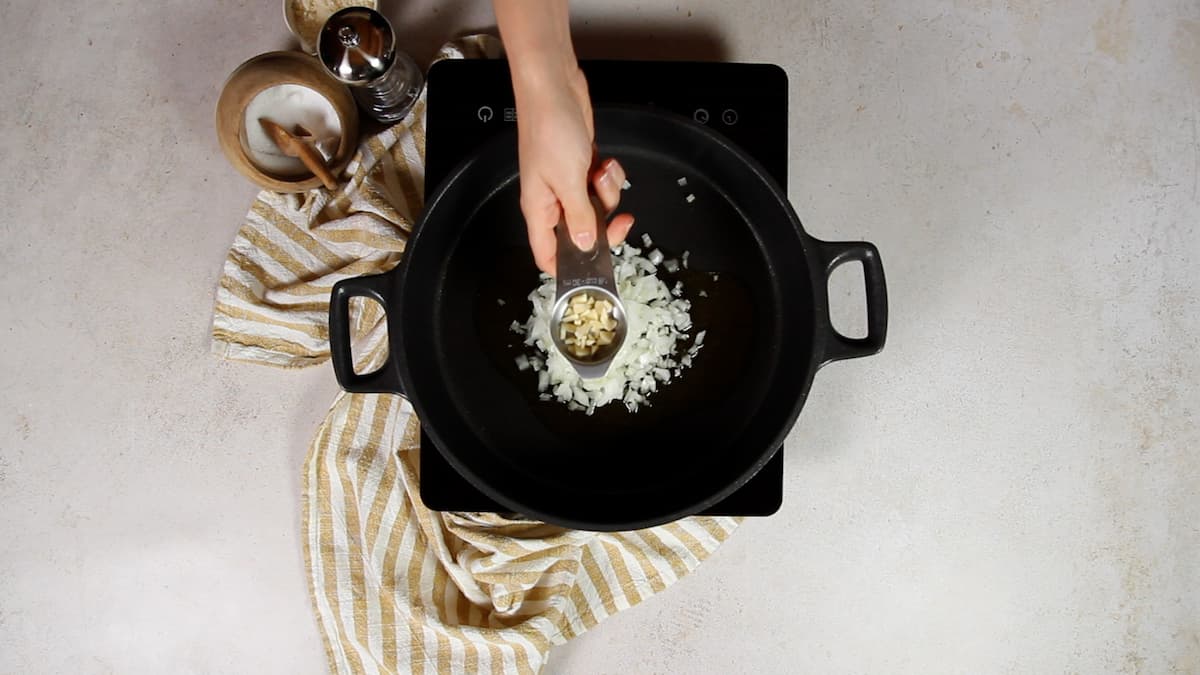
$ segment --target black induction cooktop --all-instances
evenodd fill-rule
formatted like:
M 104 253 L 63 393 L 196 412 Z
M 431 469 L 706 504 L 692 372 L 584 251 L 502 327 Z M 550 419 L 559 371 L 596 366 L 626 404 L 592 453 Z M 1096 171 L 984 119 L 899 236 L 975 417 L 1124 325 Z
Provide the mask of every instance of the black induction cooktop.
M 648 105 L 684 115 L 723 134 L 754 156 L 781 186 L 787 183 L 787 81 L 785 73 L 774 65 L 708 62 L 636 61 L 584 61 L 579 64 L 586 75 L 592 99 L 595 105 L 614 104 Z M 448 60 L 432 66 L 427 81 L 426 164 L 425 190 L 427 198 L 458 163 L 496 134 L 515 126 L 517 115 L 506 62 L 494 60 Z M 440 511 L 504 512 L 509 510 L 481 493 L 453 469 L 423 432 L 420 453 L 420 494 L 427 507 Z M 703 515 L 764 516 L 774 513 L 781 506 L 783 486 L 783 452 L 779 452 L 749 481 L 729 497 L 705 511 Z

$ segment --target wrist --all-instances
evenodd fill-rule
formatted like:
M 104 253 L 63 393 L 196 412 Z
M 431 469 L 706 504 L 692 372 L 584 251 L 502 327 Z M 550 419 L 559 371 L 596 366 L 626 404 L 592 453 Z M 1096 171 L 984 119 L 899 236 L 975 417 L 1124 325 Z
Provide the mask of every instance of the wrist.
M 515 89 L 528 91 L 571 84 L 578 75 L 578 68 L 570 33 L 568 6 L 567 0 L 494 0 L 497 19 L 504 44 Z
M 548 92 L 567 90 L 575 91 L 579 86 L 582 74 L 572 54 L 567 58 L 559 54 L 554 57 L 548 57 L 544 59 L 532 59 L 528 62 L 509 62 L 515 97 L 519 100 L 540 96 Z

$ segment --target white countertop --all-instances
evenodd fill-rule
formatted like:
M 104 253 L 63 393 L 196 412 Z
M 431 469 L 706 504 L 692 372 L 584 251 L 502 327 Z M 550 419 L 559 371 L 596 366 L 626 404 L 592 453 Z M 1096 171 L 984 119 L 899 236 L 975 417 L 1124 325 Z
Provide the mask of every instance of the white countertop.
M 1193 2 L 868 1 L 576 3 L 583 53 L 702 56 L 723 44 L 727 59 L 779 63 L 790 76 L 790 197 L 809 231 L 820 238 L 872 240 L 882 250 L 892 308 L 888 344 L 882 355 L 824 368 L 786 448 L 786 495 L 779 515 L 749 522 L 690 578 L 553 653 L 548 673 L 1195 672 L 1200 669 L 1200 417 L 1200 145 L 1200 8 Z M 293 372 L 222 362 L 209 355 L 209 322 L 216 279 L 226 251 L 255 190 L 226 164 L 213 135 L 213 110 L 222 81 L 244 58 L 287 44 L 278 1 L 8 5 L 3 11 L 0 80 L 3 321 L 0 349 L 0 673 L 324 673 L 327 667 L 307 597 L 298 532 L 299 469 L 308 441 L 337 389 L 330 367 Z M 487 3 L 434 4 L 427 0 L 394 12 L 421 61 L 447 36 L 492 23 Z M 860 322 L 860 287 L 845 279 L 834 287 L 839 317 Z M 637 33 L 618 45 L 603 36 L 614 28 Z

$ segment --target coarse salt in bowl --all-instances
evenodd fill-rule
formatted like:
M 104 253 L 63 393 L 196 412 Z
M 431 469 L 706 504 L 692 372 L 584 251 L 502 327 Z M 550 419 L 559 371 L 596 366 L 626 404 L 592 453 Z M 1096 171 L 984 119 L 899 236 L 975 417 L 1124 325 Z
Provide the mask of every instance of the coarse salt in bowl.
M 313 89 L 299 84 L 284 83 L 268 87 L 253 97 L 245 109 L 243 126 L 244 132 L 243 145 L 250 159 L 260 170 L 283 176 L 295 176 L 310 173 L 302 161 L 283 153 L 263 128 L 259 120 L 263 118 L 269 119 L 287 130 L 292 130 L 299 126 L 308 131 L 325 160 L 329 161 L 336 150 L 341 136 L 341 124 L 337 111 L 327 98 Z

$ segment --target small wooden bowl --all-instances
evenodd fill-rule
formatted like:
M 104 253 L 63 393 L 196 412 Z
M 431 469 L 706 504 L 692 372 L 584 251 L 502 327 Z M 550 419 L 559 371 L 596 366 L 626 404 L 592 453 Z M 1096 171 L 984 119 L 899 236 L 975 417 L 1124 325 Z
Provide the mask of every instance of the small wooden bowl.
M 255 56 L 238 67 L 226 81 L 219 99 L 216 112 L 216 127 L 220 145 L 229 162 L 242 174 L 263 188 L 286 193 L 302 192 L 321 186 L 321 180 L 310 173 L 294 175 L 279 175 L 265 171 L 253 162 L 246 148 L 245 111 L 250 102 L 263 90 L 280 84 L 294 84 L 307 87 L 319 93 L 331 103 L 340 120 L 341 134 L 337 150 L 328 163 L 335 176 L 344 169 L 356 150 L 359 124 L 358 110 L 349 89 L 331 77 L 314 57 L 296 51 L 276 51 Z

